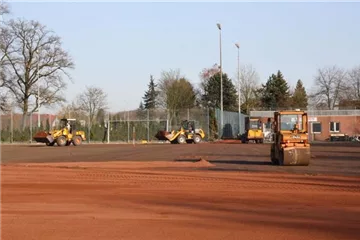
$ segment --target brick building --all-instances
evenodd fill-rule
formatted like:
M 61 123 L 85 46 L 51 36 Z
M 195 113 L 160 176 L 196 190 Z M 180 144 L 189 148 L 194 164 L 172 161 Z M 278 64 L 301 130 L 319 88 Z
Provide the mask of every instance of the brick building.
M 309 126 L 309 141 L 321 141 L 328 140 L 330 136 L 343 135 L 351 136 L 356 135 L 360 135 L 360 110 L 308 110 Z M 262 122 L 266 123 L 269 117 L 273 122 L 274 111 L 251 111 L 249 116 L 257 116 L 262 118 Z

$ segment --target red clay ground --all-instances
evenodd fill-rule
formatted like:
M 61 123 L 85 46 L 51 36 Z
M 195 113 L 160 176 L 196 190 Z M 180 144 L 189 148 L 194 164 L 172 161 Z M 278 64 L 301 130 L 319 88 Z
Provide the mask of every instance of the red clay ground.
M 2 200 L 1 239 L 192 239 L 359 239 L 360 231 L 360 173 L 360 146 L 339 147 L 320 145 L 314 146 L 312 164 L 307 167 L 277 167 L 268 164 L 269 146 L 252 144 L 246 145 L 200 144 L 182 146 L 176 145 L 156 146 L 92 145 L 62 148 L 54 147 L 2 146 L 2 176 Z M 209 158 L 210 162 L 165 161 L 174 159 L 183 160 L 200 157 Z M 137 159 L 142 161 L 127 161 L 126 160 Z M 51 163 L 30 163 L 28 162 L 47 162 Z M 332 174 L 344 176 L 330 176 Z

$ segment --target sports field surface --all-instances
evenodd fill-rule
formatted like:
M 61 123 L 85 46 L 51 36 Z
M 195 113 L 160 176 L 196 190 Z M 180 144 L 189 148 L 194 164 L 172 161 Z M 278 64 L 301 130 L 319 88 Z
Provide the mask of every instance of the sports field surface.
M 1 239 L 37 239 L 145 239 L 167 240 L 178 239 L 280 239 L 292 240 L 303 239 L 359 239 L 360 233 L 360 144 L 326 143 L 313 144 L 311 148 L 312 159 L 309 166 L 272 166 L 270 159 L 270 145 L 266 144 L 168 144 L 146 145 L 104 144 L 85 144 L 81 146 L 49 147 L 42 145 L 1 145 Z

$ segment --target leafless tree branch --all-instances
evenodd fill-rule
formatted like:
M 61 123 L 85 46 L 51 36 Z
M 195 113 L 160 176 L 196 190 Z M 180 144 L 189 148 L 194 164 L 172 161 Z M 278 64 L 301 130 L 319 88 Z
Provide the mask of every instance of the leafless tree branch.
M 102 89 L 97 87 L 92 86 L 90 87 L 86 87 L 85 91 L 79 95 L 78 95 L 76 104 L 79 109 L 88 113 L 90 127 L 93 123 L 95 118 L 100 110 L 105 110 L 107 107 L 107 95 Z
M 55 104 L 65 101 L 62 91 L 66 88 L 65 76 L 71 78 L 66 70 L 74 68 L 74 64 L 68 53 L 62 49 L 62 45 L 60 37 L 56 36 L 53 31 L 49 30 L 43 25 L 36 21 L 30 21 L 19 19 L 8 21 L 1 26 L 0 47 L 2 69 L 5 71 L 2 77 L 3 86 L 7 88 L 14 96 L 18 105 L 22 110 L 23 114 L 37 111 L 40 106 Z M 35 100 L 33 105 L 31 105 L 31 96 Z M 40 97 L 37 93 L 38 87 L 40 91 Z
M 314 92 L 310 96 L 313 103 L 319 108 L 324 108 L 326 105 L 326 109 L 332 110 L 338 105 L 340 100 L 345 97 L 349 89 L 346 84 L 346 73 L 343 69 L 336 66 L 329 67 L 325 67 L 317 70 L 317 74 L 315 78 L 315 85 Z
M 9 14 L 10 12 L 10 10 L 8 4 L 5 2 L 0 2 L 0 15 Z
M 348 86 L 351 91 L 350 92 L 349 97 L 353 99 L 350 100 L 360 100 L 360 65 L 358 66 L 357 66 L 348 71 L 349 80 L 348 83 L 349 86 Z
M 241 103 L 245 105 L 246 110 L 248 111 L 252 108 L 254 103 L 254 99 L 256 98 L 256 91 L 258 87 L 260 79 L 258 74 L 256 70 L 251 64 L 247 64 L 240 67 L 240 95 Z M 237 81 L 237 85 L 239 84 Z

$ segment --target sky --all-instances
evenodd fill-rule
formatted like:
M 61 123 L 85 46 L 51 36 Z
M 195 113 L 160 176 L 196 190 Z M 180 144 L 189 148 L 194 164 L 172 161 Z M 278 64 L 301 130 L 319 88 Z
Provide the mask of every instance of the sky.
M 280 70 L 292 87 L 299 78 L 303 81 L 307 90 L 311 90 L 314 77 L 318 68 L 334 65 L 348 69 L 360 64 L 360 32 L 358 26 L 360 22 L 360 3 L 283 3 L 248 3 L 244 2 L 232 3 L 138 3 L 114 2 L 110 3 L 94 2 L 89 3 L 51 2 L 46 3 L 26 2 L 10 2 L 11 14 L 5 18 L 16 17 L 37 20 L 44 24 L 62 38 L 63 48 L 69 52 L 73 58 L 76 66 L 71 73 L 75 83 L 68 82 L 66 93 L 67 99 L 72 100 L 88 86 L 100 87 L 107 93 L 110 111 L 130 110 L 138 107 L 149 82 L 150 74 L 157 80 L 163 70 L 178 69 L 196 86 L 200 83 L 199 73 L 205 68 L 219 62 L 219 31 L 215 23 L 222 23 L 222 47 L 223 69 L 232 79 L 236 79 L 237 65 L 237 49 L 234 42 L 240 42 L 240 64 L 251 64 L 258 72 L 261 83 L 265 83 L 270 75 Z

